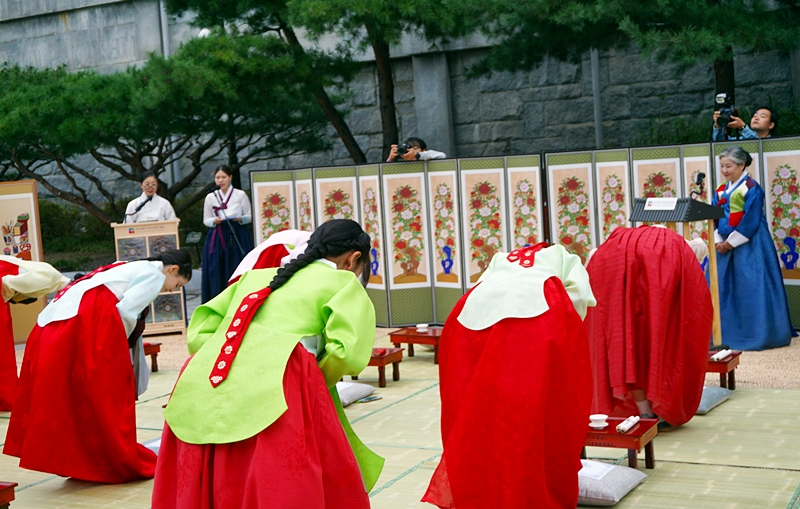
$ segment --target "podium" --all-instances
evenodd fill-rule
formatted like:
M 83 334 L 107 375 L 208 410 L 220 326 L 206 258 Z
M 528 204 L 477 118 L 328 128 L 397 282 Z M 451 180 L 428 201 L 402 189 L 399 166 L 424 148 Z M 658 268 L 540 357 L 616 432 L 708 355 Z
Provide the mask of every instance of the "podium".
M 633 222 L 666 223 L 667 227 L 676 232 L 676 223 L 707 221 L 710 287 L 713 307 L 713 342 L 716 347 L 722 344 L 721 333 L 721 321 L 719 307 L 719 292 L 716 254 L 714 242 L 714 219 L 724 218 L 724 212 L 722 208 L 713 206 L 691 198 L 635 198 L 629 220 Z
M 133 223 L 111 223 L 114 233 L 116 256 L 118 261 L 132 261 L 155 256 L 164 251 L 179 248 L 178 219 L 171 220 Z M 150 311 L 147 317 L 143 337 L 173 334 L 186 335 L 185 298 L 183 288 L 176 291 L 160 293 L 150 306 Z

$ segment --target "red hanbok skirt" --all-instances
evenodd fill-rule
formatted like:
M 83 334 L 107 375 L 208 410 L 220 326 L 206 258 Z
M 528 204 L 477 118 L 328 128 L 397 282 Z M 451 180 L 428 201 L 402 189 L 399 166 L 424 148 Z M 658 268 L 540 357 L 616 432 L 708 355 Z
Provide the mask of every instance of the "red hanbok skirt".
M 12 320 L 9 303 L 4 302 L 0 298 L 0 411 L 11 411 L 15 395 L 17 382 L 17 369 Z M 0 281 L 4 276 L 18 274 L 18 266 L 5 262 L 0 262 Z
M 253 437 L 237 442 L 221 444 L 188 444 L 177 438 L 166 423 L 164 429 L 158 458 L 152 502 L 152 509 L 258 509 L 266 507 L 285 509 L 367 509 L 370 504 L 354 454 L 338 418 L 334 404 L 316 360 L 302 345 L 297 345 L 287 363 L 283 384 L 288 410 L 272 424 Z
M 103 285 L 84 293 L 77 316 L 68 320 L 53 322 L 43 327 L 35 326 L 27 342 L 14 409 L 11 418 L 3 452 L 20 458 L 20 467 L 84 480 L 107 483 L 122 483 L 154 476 L 156 455 L 137 442 L 136 430 L 134 377 L 124 327 L 116 309 L 117 297 Z
M 595 254 L 587 267 L 597 306 L 589 309 L 586 319 L 590 340 L 594 377 L 594 393 L 592 412 L 621 416 L 640 415 L 628 392 L 634 389 L 644 389 L 656 415 L 673 425 L 682 425 L 693 417 L 700 403 L 705 376 L 712 327 L 713 311 L 708 284 L 693 252 L 682 237 L 665 228 L 617 228 Z
M 444 452 L 423 500 L 445 509 L 525 509 L 574 509 L 578 499 L 578 472 L 581 468 L 580 456 L 586 433 L 592 389 L 591 371 L 586 331 L 560 280 L 550 277 L 543 286 L 550 310 L 535 318 L 507 318 L 484 330 L 476 331 L 466 329 L 457 320 L 469 293 L 462 298 L 450 314 L 441 336 L 439 350 L 442 411 L 441 423 Z

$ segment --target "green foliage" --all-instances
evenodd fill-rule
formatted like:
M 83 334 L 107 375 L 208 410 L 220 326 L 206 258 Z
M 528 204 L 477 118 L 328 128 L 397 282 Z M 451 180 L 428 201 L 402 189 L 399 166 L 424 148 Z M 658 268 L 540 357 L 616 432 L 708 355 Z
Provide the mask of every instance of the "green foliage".
M 654 54 L 660 59 L 673 61 L 686 66 L 729 58 L 732 45 L 750 51 L 780 50 L 786 52 L 794 49 L 800 37 L 800 3 L 790 0 L 661 0 L 654 2 L 643 2 L 639 0 L 567 0 L 556 2 L 549 0 L 496 0 L 491 2 L 464 0 L 461 4 L 463 23 L 478 29 L 498 43 L 490 52 L 488 58 L 475 68 L 475 72 L 490 72 L 494 70 L 527 70 L 533 68 L 547 55 L 560 60 L 578 60 L 588 49 L 609 49 L 635 42 L 645 55 Z
M 648 128 L 640 132 L 631 145 L 635 146 L 668 145 L 700 143 L 709 142 L 711 137 L 711 121 L 707 118 L 696 119 L 680 117 L 669 119 L 662 118 L 654 119 Z
M 329 146 L 323 130 L 327 120 L 310 89 L 339 62 L 312 52 L 295 52 L 276 37 L 219 34 L 187 42 L 169 60 L 153 54 L 144 66 L 108 76 L 89 71 L 69 73 L 64 69 L 41 69 L 4 65 L 0 71 L 0 179 L 11 174 L 35 179 L 54 196 L 83 207 L 106 223 L 122 216 L 127 200 L 120 200 L 94 173 L 94 166 L 101 166 L 135 182 L 142 171 L 150 170 L 160 177 L 175 160 L 190 160 L 191 170 L 170 186 L 160 179 L 160 193 L 172 201 L 200 174 L 204 165 L 224 153 L 235 172 L 247 165 L 301 151 L 319 151 Z M 97 163 L 86 169 L 76 163 L 78 156 L 91 155 Z M 199 190 L 185 202 L 185 207 L 203 198 L 206 190 Z M 60 180 L 45 178 L 55 168 Z
M 114 252 L 113 231 L 109 226 L 84 210 L 74 205 L 59 203 L 53 200 L 41 199 L 39 203 L 39 213 L 43 246 L 46 259 L 50 254 L 62 252 L 100 253 Z

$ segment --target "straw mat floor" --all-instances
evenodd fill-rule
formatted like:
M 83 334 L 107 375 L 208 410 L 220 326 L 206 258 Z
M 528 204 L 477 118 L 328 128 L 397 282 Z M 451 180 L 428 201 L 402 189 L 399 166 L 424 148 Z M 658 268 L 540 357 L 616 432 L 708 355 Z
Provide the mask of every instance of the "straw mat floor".
M 739 387 L 729 401 L 704 416 L 697 416 L 684 427 L 655 438 L 656 469 L 644 469 L 643 453 L 640 467 L 649 477 L 615 508 L 669 509 L 676 508 L 699 509 L 800 509 L 800 391 L 792 389 L 754 388 L 759 381 L 766 387 L 774 386 L 773 375 L 763 371 L 781 371 L 780 359 L 796 356 L 800 346 L 796 344 L 780 351 L 746 355 L 752 358 L 770 356 L 768 365 L 745 376 L 748 358 L 743 356 Z M 388 375 L 387 387 L 376 391 L 383 399 L 369 403 L 352 405 L 345 410 L 363 441 L 386 458 L 386 466 L 371 496 L 372 506 L 377 509 L 432 508 L 419 501 L 440 458 L 438 372 L 432 361 L 432 350 L 417 346 L 415 358 L 405 358 L 400 366 L 401 380 L 395 383 Z M 151 480 L 111 486 L 71 480 L 18 468 L 16 458 L 0 455 L 0 480 L 18 482 L 17 498 L 11 509 L 34 508 L 84 508 L 105 507 L 145 509 L 150 507 Z M 162 427 L 161 406 L 166 402 L 183 357 L 176 345 L 174 359 L 158 357 L 162 370 L 152 376 L 149 388 L 137 405 L 139 440 L 143 442 L 158 437 Z M 589 457 L 626 465 L 626 451 L 618 449 L 588 448 Z M 377 369 L 368 367 L 358 381 L 377 386 Z M 798 376 L 790 376 L 778 377 L 779 386 L 798 387 Z M 5 436 L 9 413 L 0 413 L 0 438 Z M 384 329 L 376 341 L 376 346 L 390 346 Z M 712 376 L 707 384 L 719 383 Z

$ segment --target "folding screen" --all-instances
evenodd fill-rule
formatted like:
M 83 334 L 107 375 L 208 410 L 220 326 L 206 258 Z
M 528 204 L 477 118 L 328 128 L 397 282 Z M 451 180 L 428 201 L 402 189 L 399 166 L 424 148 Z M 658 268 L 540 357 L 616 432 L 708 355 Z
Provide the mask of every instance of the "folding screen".
M 369 266 L 370 274 L 369 281 L 367 285 L 367 292 L 374 304 L 377 324 L 383 326 L 389 326 L 388 296 L 386 282 L 386 262 L 384 242 L 383 215 L 379 169 L 378 165 L 358 166 L 358 179 L 361 208 L 361 224 L 363 228 L 371 237 L 370 262 Z
M 597 246 L 595 227 L 596 220 L 594 202 L 594 178 L 592 168 L 592 152 L 581 153 L 546 154 L 549 189 L 551 240 L 553 244 L 560 244 L 573 253 L 577 255 L 584 261 L 590 251 Z
M 785 285 L 800 285 L 800 266 L 798 266 L 798 257 L 800 237 L 800 194 L 798 182 L 798 170 L 800 170 L 800 139 L 787 139 L 785 140 L 766 140 L 762 141 L 765 176 L 760 182 L 765 192 L 765 203 L 767 219 L 779 258 Z
M 524 156 L 506 157 L 508 188 L 508 209 L 507 213 L 509 218 L 508 227 L 510 234 L 510 241 L 507 250 L 510 251 L 517 248 L 536 244 L 545 240 L 544 229 L 543 201 L 541 185 L 541 172 L 540 157 L 536 155 L 528 155 Z
M 488 266 L 495 253 L 507 250 L 505 215 L 505 167 L 503 158 L 459 160 L 461 195 L 461 208 L 464 237 L 465 283 L 468 288 L 473 286 Z
M 337 167 L 333 168 L 314 168 L 313 172 L 316 198 L 315 205 L 317 226 L 332 219 L 346 219 L 359 220 L 358 194 L 356 181 L 357 171 L 355 167 Z
M 295 199 L 293 189 L 293 171 L 281 171 L 279 172 L 267 172 L 251 173 L 251 191 L 253 206 L 254 239 L 256 246 L 273 234 L 284 230 L 296 228 L 295 209 Z
M 430 209 L 426 197 L 425 167 L 423 162 L 405 162 L 381 165 L 384 205 L 384 224 L 389 294 L 389 320 L 393 326 L 423 322 L 432 322 L 434 318 L 430 262 L 430 239 L 427 216 Z
M 36 181 L 31 180 L 0 182 L 0 223 L 3 233 L 3 249 L 2 254 L 32 261 L 43 261 L 43 254 L 38 205 L 38 197 Z M 11 306 L 14 340 L 18 342 L 26 341 L 30 332 L 35 324 L 39 313 L 45 308 L 46 298 L 39 298 L 36 302 L 29 305 L 15 305 Z
M 683 180 L 682 195 L 686 197 L 692 197 L 706 203 L 711 203 L 711 196 L 714 189 L 714 177 L 711 171 L 711 152 L 709 144 L 683 146 L 681 149 L 682 153 L 682 170 Z M 702 238 L 708 241 L 707 224 L 704 220 L 687 224 L 684 230 L 684 235 L 687 239 Z M 702 192 L 697 182 L 700 174 L 704 174 Z
M 597 151 L 594 155 L 594 180 L 597 186 L 598 222 L 598 238 L 600 244 L 618 227 L 629 227 L 628 218 L 630 210 L 629 150 L 620 150 Z
M 296 170 L 294 173 L 294 184 L 296 209 L 294 214 L 296 219 L 297 229 L 304 231 L 312 231 L 316 228 L 314 208 L 313 177 L 313 172 L 310 168 L 303 170 Z
M 633 196 L 643 198 L 670 198 L 682 196 L 682 184 L 680 164 L 681 147 L 657 147 L 655 148 L 637 148 L 631 149 L 631 156 L 633 167 Z M 677 229 L 680 234 L 683 230 L 683 225 L 678 223 Z
M 460 251 L 462 245 L 459 224 L 458 184 L 455 160 L 426 162 L 430 210 L 430 223 L 432 242 L 431 249 L 433 260 L 434 314 L 436 323 L 443 323 L 463 293 L 462 255 Z

